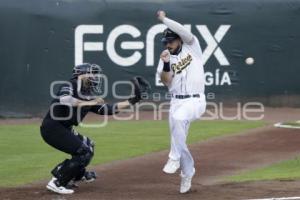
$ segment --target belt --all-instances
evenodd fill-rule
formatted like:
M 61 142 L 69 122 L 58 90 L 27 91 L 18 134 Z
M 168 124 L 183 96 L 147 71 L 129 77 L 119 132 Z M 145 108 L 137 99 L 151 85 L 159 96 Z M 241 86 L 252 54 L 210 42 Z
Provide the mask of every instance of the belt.
M 173 95 L 171 96 L 177 99 L 184 99 L 193 97 L 194 98 L 200 98 L 200 94 L 194 94 L 190 95 Z

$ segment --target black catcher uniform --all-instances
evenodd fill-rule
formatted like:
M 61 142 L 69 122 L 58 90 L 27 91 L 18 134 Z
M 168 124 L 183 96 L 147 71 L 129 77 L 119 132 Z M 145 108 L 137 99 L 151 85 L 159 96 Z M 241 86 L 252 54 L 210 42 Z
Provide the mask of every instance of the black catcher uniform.
M 74 191 L 65 186 L 69 186 L 71 182 L 82 180 L 90 181 L 96 179 L 96 174 L 93 172 L 87 172 L 86 167 L 90 162 L 94 154 L 94 144 L 92 140 L 74 131 L 73 126 L 77 126 L 89 112 L 92 112 L 101 115 L 111 115 L 118 112 L 118 104 L 106 104 L 100 105 L 103 100 L 96 97 L 102 93 L 101 89 L 102 83 L 102 70 L 98 65 L 94 64 L 85 63 L 74 67 L 72 78 L 69 80 L 69 84 L 62 85 L 56 95 L 52 102 L 49 110 L 44 119 L 40 128 L 41 134 L 46 143 L 59 150 L 71 155 L 71 158 L 65 160 L 54 168 L 51 172 L 53 177 L 46 187 L 50 190 L 62 194 L 72 194 Z M 130 80 L 133 85 L 134 95 L 125 102 L 122 102 L 122 107 L 132 105 L 138 102 L 142 99 L 142 93 L 146 93 L 150 88 L 149 82 L 142 77 L 136 76 Z
M 94 173 L 90 172 L 86 172 L 85 168 L 90 162 L 94 154 L 94 144 L 92 140 L 74 131 L 73 126 L 77 126 L 81 122 L 88 112 L 92 112 L 101 115 L 111 115 L 117 112 L 117 106 L 106 104 L 100 105 L 79 107 L 61 103 L 61 99 L 64 97 L 72 97 L 70 101 L 71 102 L 73 98 L 88 101 L 91 95 L 96 95 L 99 91 L 101 81 L 99 77 L 91 77 L 86 87 L 82 87 L 78 91 L 78 76 L 83 74 L 96 75 L 101 74 L 101 69 L 98 65 L 92 64 L 81 64 L 83 65 L 76 66 L 73 71 L 73 77 L 69 80 L 70 84 L 62 85 L 56 95 L 57 98 L 53 99 L 49 110 L 44 119 L 40 128 L 42 136 L 46 143 L 59 150 L 71 155 L 71 159 L 66 159 L 55 167 L 52 171 L 53 176 L 58 180 L 54 181 L 56 185 L 65 187 L 71 180 L 80 180 L 83 178 L 89 179 L 96 178 Z

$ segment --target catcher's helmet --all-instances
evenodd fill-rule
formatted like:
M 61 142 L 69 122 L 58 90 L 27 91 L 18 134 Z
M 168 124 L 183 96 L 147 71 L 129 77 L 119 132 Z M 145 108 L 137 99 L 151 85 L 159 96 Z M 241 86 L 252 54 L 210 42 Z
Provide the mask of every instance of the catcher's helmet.
M 101 89 L 103 81 L 103 77 L 101 77 L 102 72 L 102 68 L 98 65 L 96 64 L 85 63 L 78 65 L 73 68 L 72 78 L 78 78 L 78 76 L 83 75 L 87 75 L 87 76 L 84 80 L 81 91 L 84 95 L 91 95 L 95 96 L 100 95 L 102 91 Z
M 174 40 L 178 38 L 180 38 L 178 34 L 171 30 L 171 29 L 168 28 L 164 30 L 163 35 L 163 39 L 162 37 L 161 41 L 163 44 L 167 44 L 168 42 L 172 42 Z
M 77 78 L 79 75 L 88 74 L 101 74 L 102 72 L 102 70 L 100 66 L 96 64 L 84 63 L 79 65 L 78 65 L 73 68 L 73 78 Z

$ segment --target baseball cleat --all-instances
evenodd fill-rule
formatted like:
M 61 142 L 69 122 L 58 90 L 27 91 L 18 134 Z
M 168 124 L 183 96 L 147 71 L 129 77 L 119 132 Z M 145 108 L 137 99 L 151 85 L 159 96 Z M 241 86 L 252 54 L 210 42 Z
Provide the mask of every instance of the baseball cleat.
M 181 194 L 188 193 L 191 189 L 192 183 L 191 185 L 192 179 L 195 173 L 195 169 L 193 169 L 193 174 L 192 176 L 188 176 L 184 175 L 181 171 L 181 177 L 180 192 Z
M 74 193 L 74 190 L 65 188 L 66 187 L 60 186 L 60 185 L 57 180 L 57 179 L 53 177 L 49 182 L 46 187 L 49 190 L 56 193 L 61 194 L 70 194 Z
M 179 160 L 175 160 L 169 159 L 165 165 L 163 169 L 163 173 L 164 172 L 168 174 L 172 174 L 177 173 L 175 172 L 179 169 L 180 165 L 180 161 Z

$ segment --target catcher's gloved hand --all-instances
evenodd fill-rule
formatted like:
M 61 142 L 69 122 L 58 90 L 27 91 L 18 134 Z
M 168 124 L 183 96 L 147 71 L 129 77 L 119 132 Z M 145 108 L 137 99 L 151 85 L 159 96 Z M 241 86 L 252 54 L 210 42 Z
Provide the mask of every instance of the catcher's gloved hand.
M 140 76 L 135 76 L 130 80 L 133 84 L 134 94 L 133 94 L 134 96 L 128 99 L 129 103 L 133 105 L 143 99 L 143 94 L 147 94 L 147 93 L 151 88 L 151 86 L 149 82 L 144 78 Z

